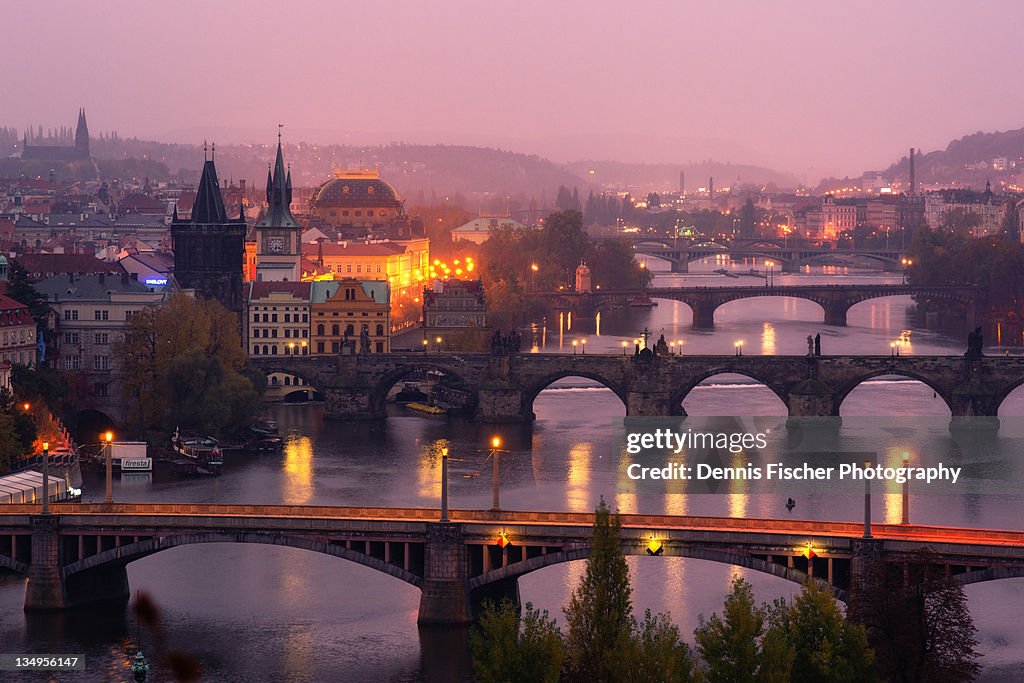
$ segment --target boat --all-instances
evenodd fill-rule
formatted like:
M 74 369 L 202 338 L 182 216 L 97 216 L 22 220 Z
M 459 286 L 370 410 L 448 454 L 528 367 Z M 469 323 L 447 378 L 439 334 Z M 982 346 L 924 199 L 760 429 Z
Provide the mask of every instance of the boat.
M 411 402 L 406 404 L 406 408 L 417 411 L 433 415 L 442 415 L 446 413 L 448 409 L 437 406 L 433 406 L 417 402 Z
M 278 435 L 278 425 L 275 420 L 268 418 L 260 418 L 250 425 L 249 430 L 259 437 L 274 436 Z
M 184 436 L 176 429 L 172 442 L 172 447 L 176 455 L 189 460 L 201 467 L 214 473 L 218 473 L 223 465 L 223 457 L 219 442 L 215 438 L 207 436 Z
M 395 397 L 395 401 L 400 403 L 419 402 L 423 402 L 429 398 L 427 394 L 422 391 L 419 382 L 408 381 L 403 384 L 402 390 L 397 393 Z
M 723 276 L 735 279 L 739 279 L 739 275 L 737 275 L 725 269 L 718 269 L 712 272 L 717 274 L 724 275 Z

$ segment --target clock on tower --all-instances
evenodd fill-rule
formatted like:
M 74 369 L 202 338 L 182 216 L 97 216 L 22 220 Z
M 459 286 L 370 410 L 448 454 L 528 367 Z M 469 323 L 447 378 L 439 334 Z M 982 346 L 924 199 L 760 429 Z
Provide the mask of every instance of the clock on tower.
M 268 205 L 263 216 L 254 226 L 259 247 L 256 257 L 256 281 L 299 281 L 301 277 L 300 258 L 301 232 L 302 228 L 291 213 L 292 189 L 290 171 L 286 172 L 280 135 L 277 154 L 272 174 L 268 171 L 266 196 Z

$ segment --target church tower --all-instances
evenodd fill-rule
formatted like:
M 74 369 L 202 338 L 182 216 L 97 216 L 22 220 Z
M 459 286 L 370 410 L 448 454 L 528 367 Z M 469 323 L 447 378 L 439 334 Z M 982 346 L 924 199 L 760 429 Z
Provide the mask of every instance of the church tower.
M 84 108 L 80 110 L 75 136 L 75 152 L 78 159 L 86 160 L 90 158 L 89 153 L 89 135 Z
M 283 158 L 280 130 L 275 164 L 272 173 L 268 170 L 266 194 L 267 206 L 265 215 L 254 225 L 256 240 L 256 281 L 287 281 L 298 282 L 301 278 L 301 227 L 291 213 L 292 185 L 290 170 L 286 174 Z
M 241 316 L 243 306 L 242 283 L 246 224 L 243 211 L 238 218 L 229 219 L 226 214 L 213 159 L 206 159 L 191 215 L 185 219 L 180 219 L 175 208 L 171 226 L 175 267 L 174 275 L 182 289 L 194 289 L 197 297 L 216 299 L 228 309 Z

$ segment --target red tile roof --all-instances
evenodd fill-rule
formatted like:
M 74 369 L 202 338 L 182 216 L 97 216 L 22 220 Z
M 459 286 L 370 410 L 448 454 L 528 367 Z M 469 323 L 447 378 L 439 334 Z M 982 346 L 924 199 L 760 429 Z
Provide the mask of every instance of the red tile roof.
M 310 294 L 310 282 L 263 282 L 253 282 L 250 295 L 250 299 L 259 299 L 264 298 L 273 293 L 290 293 L 294 298 L 302 300 L 309 300 Z
M 15 259 L 29 274 L 33 279 L 42 278 L 57 274 L 96 274 L 100 273 L 113 274 L 119 274 L 125 272 L 119 264 L 102 261 L 91 255 L 85 254 L 60 253 L 56 254 L 40 253 L 21 254 Z
M 25 325 L 34 323 L 27 306 L 7 296 L 0 295 L 0 327 L 5 327 Z

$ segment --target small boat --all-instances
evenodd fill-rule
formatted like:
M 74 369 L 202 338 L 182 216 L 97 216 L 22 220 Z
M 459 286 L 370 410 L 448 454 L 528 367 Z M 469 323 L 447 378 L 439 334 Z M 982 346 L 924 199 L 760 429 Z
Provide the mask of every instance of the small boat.
M 215 438 L 207 436 L 183 436 L 176 429 L 172 442 L 172 447 L 176 455 L 189 459 L 201 467 L 218 474 L 223 464 L 223 457 L 219 442 Z
M 792 499 L 794 498 L 789 498 L 785 506 L 790 511 L 796 506 L 796 502 Z
M 268 418 L 259 418 L 249 427 L 250 431 L 259 436 L 274 436 L 278 434 L 278 425 L 275 420 Z
M 722 275 L 730 278 L 739 279 L 739 275 L 737 275 L 725 269 L 718 269 L 712 272 Z
M 400 403 L 419 402 L 423 402 L 429 398 L 427 394 L 422 391 L 419 382 L 410 381 L 404 383 L 402 390 L 398 392 L 395 397 L 395 401 Z
M 433 415 L 442 415 L 447 413 L 447 409 L 441 407 L 428 405 L 423 403 L 415 402 L 406 403 L 406 408 L 417 411 Z

